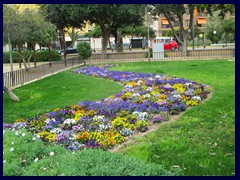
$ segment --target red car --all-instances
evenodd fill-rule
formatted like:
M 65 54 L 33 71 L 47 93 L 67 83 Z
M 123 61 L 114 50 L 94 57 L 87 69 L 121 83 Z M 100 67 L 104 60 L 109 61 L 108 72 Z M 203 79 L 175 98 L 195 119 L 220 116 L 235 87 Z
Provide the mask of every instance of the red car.
M 164 44 L 164 50 L 171 50 L 171 51 L 179 49 L 178 48 L 178 43 L 177 45 L 176 41 L 172 40 L 170 41 L 165 41 Z
M 167 41 L 163 41 L 164 45 L 164 50 L 171 50 L 171 51 L 179 49 L 178 48 L 178 44 L 175 42 L 177 41 L 171 40 Z M 152 48 L 152 45 L 150 45 L 150 48 Z

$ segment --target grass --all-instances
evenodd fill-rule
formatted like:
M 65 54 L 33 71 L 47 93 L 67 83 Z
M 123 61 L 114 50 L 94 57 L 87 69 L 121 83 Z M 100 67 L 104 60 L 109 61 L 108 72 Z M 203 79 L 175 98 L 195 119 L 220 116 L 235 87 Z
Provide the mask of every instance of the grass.
M 99 100 L 119 92 L 122 88 L 120 85 L 112 81 L 90 77 L 79 74 L 71 73 L 71 70 L 67 70 L 32 83 L 25 85 L 13 90 L 13 91 L 19 98 L 21 102 L 13 102 L 4 92 L 3 99 L 3 116 L 4 122 L 13 123 L 17 119 L 22 118 L 26 119 L 34 117 L 37 115 L 46 113 L 53 110 L 58 107 L 62 108 L 76 104 L 81 101 L 90 100 Z
M 121 66 L 113 69 L 117 70 L 156 73 L 162 73 L 166 75 L 171 75 L 197 81 L 210 85 L 215 89 L 211 99 L 195 107 L 188 110 L 174 123 L 167 125 L 163 125 L 156 131 L 149 134 L 143 138 L 137 140 L 126 147 L 121 148 L 119 153 L 127 154 L 131 156 L 138 157 L 148 162 L 153 162 L 158 164 L 162 164 L 169 168 L 178 166 L 184 170 L 185 175 L 199 176 L 206 175 L 235 175 L 235 68 L 234 70 L 235 62 L 224 60 L 210 60 L 206 61 L 189 61 L 167 62 L 155 62 L 125 63 Z
M 200 61 L 176 61 L 154 62 L 122 63 L 122 66 L 113 68 L 116 70 L 154 73 L 159 73 L 180 77 L 194 81 L 200 81 L 213 87 L 214 91 L 211 99 L 197 106 L 186 111 L 177 121 L 170 124 L 162 125 L 157 131 L 150 133 L 142 138 L 138 138 L 126 147 L 123 147 L 118 153 L 125 154 L 139 158 L 149 163 L 154 163 L 162 165 L 168 169 L 172 169 L 179 167 L 184 170 L 184 174 L 188 176 L 221 175 L 235 175 L 235 68 L 235 62 L 224 60 L 202 60 Z M 4 122 L 13 122 L 18 118 L 23 117 L 25 118 L 44 113 L 57 107 L 62 107 L 75 104 L 80 101 L 89 100 L 95 100 L 103 98 L 113 94 L 121 90 L 121 86 L 109 80 L 94 78 L 72 73 L 66 71 L 41 80 L 21 87 L 13 91 L 20 97 L 20 102 L 16 103 L 13 102 L 4 94 Z

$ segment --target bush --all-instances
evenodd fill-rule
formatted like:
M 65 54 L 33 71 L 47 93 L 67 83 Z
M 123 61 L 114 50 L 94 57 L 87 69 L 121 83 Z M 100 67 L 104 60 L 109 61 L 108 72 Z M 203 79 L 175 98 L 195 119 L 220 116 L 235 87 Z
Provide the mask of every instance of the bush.
M 66 176 L 92 176 L 90 175 L 99 176 L 145 176 L 150 175 L 155 176 L 164 175 L 169 176 L 182 174 L 180 170 L 168 171 L 160 165 L 146 162 L 137 158 L 131 157 L 125 155 L 104 151 L 100 149 L 84 149 L 80 151 L 74 151 L 66 150 L 62 147 L 57 145 L 53 146 L 48 146 L 42 141 L 33 135 L 29 133 L 24 129 L 11 131 L 13 130 L 4 129 L 3 154 L 3 176 L 57 176 L 61 175 Z
M 73 154 L 64 154 L 47 158 L 41 160 L 37 163 L 33 163 L 28 169 L 25 175 L 28 176 L 44 176 L 48 175 L 49 176 L 157 176 L 164 175 L 168 176 L 173 175 L 179 175 L 180 171 L 170 172 L 165 169 L 161 166 L 156 164 L 150 163 L 146 163 L 145 161 L 135 158 L 115 153 L 104 151 L 100 149 L 84 149 L 81 151 L 79 151 Z
M 48 51 L 36 51 L 36 56 L 37 62 L 45 62 L 49 61 L 48 56 Z M 61 58 L 61 57 L 57 52 L 56 50 L 51 50 L 51 61 L 53 61 L 60 60 Z M 12 51 L 12 55 L 13 63 L 18 63 L 19 61 L 19 56 L 17 51 Z M 3 63 L 10 63 L 9 52 L 3 52 Z M 28 59 L 30 55 L 30 51 L 23 51 L 22 53 L 26 61 L 28 60 L 26 59 Z M 33 55 L 30 60 L 30 62 L 33 62 Z
M 13 63 L 18 63 L 19 61 L 19 56 L 17 51 L 12 51 L 12 57 Z M 10 63 L 10 61 L 9 52 L 3 52 L 3 63 Z M 29 51 L 25 51 L 23 54 L 26 60 L 29 56 L 30 52 Z
M 41 51 L 37 51 L 37 56 L 36 54 L 37 58 L 37 62 L 47 62 L 49 61 L 48 52 L 49 54 L 48 50 L 43 50 Z M 50 51 L 51 53 L 51 61 L 56 61 L 61 59 L 61 57 L 56 50 L 52 50 Z M 33 62 L 33 58 L 32 56 L 32 60 Z
M 89 43 L 85 42 L 80 42 L 79 44 L 78 42 L 77 49 L 78 53 L 83 59 L 87 59 L 87 58 L 91 57 L 92 53 L 92 51 Z

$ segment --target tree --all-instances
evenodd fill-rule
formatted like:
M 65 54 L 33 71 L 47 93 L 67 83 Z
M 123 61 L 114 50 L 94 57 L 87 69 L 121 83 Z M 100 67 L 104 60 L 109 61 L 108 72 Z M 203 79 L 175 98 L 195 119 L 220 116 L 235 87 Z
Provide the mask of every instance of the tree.
M 4 41 L 8 43 L 8 39 L 11 39 L 11 44 L 16 44 L 18 49 L 19 59 L 19 66 L 21 69 L 21 62 L 24 61 L 24 65 L 27 70 L 27 66 L 25 60 L 24 60 L 22 55 L 21 50 L 26 41 L 27 37 L 26 38 L 27 30 L 27 26 L 30 22 L 29 23 L 29 19 L 25 19 L 25 18 L 22 13 L 21 14 L 18 10 L 18 7 L 13 5 L 8 5 L 4 4 L 3 9 L 3 31 Z M 10 49 L 10 53 L 11 55 L 11 51 Z
M 229 37 L 235 37 L 235 20 L 229 17 L 225 16 L 223 20 L 221 15 L 220 17 L 219 15 L 221 11 L 219 10 L 212 13 L 212 16 L 209 16 L 207 21 L 205 33 L 206 33 L 206 38 L 216 43 L 220 41 L 227 43 Z M 212 33 L 216 30 L 216 34 Z
M 134 36 L 138 37 L 147 38 L 148 36 L 148 29 L 147 27 L 142 25 L 143 26 L 125 26 L 123 29 L 123 35 L 130 35 L 131 37 L 131 39 L 133 39 Z M 150 39 L 154 39 L 156 36 L 155 32 L 154 32 L 153 28 L 150 27 L 149 30 L 149 37 Z M 132 44 L 132 41 L 131 42 L 129 46 L 130 48 Z
M 224 19 L 222 25 L 221 30 L 221 34 L 223 35 L 222 39 L 223 38 L 227 46 L 227 42 L 230 42 L 235 41 L 235 20 L 233 19 Z
M 199 11 L 207 13 L 205 14 L 210 14 L 210 16 L 213 16 L 213 12 L 219 11 L 218 12 L 218 16 L 222 18 L 223 20 L 224 18 L 228 12 L 229 13 L 231 14 L 235 12 L 235 4 L 200 4 L 196 5 L 196 6 L 198 10 Z
M 19 65 L 21 69 L 21 63 L 23 60 L 24 64 L 26 70 L 27 68 L 26 62 L 22 53 L 22 49 L 26 42 L 30 45 L 30 51 L 33 49 L 34 60 L 34 64 L 36 68 L 36 52 L 35 47 L 37 43 L 41 43 L 45 41 L 47 37 L 47 41 L 53 37 L 48 37 L 51 36 L 55 36 L 55 34 L 51 33 L 49 34 L 46 29 L 50 30 L 49 29 L 51 25 L 45 21 L 45 18 L 41 12 L 37 10 L 28 9 L 22 10 L 20 11 L 18 6 L 6 6 L 8 5 L 4 6 L 4 21 L 5 27 L 4 32 L 6 33 L 4 34 L 9 33 L 11 37 L 12 43 L 17 45 L 18 52 L 19 56 Z M 30 60 L 31 54 L 30 52 L 30 56 L 28 59 Z
M 79 31 L 75 31 L 75 28 L 73 27 L 69 30 L 67 31 L 69 32 L 67 32 L 70 37 L 72 41 L 72 44 L 74 47 L 76 40 L 77 42 L 78 36 Z
M 165 16 L 169 23 L 171 29 L 173 33 L 179 44 L 179 49 L 186 54 L 187 50 L 187 45 L 189 33 L 187 29 L 184 29 L 183 14 L 185 14 L 187 10 L 189 10 L 190 18 L 190 22 L 188 28 L 189 29 L 191 29 L 193 21 L 193 13 L 195 6 L 194 4 L 154 4 L 151 6 L 155 7 L 150 9 L 151 14 L 155 17 L 158 15 L 162 14 Z M 177 19 L 179 22 L 179 32 L 178 34 L 174 28 L 173 29 L 173 24 L 172 22 Z
M 13 101 L 19 101 L 19 98 L 9 89 L 5 86 L 3 86 L 3 91 L 6 92 Z
M 42 4 L 40 7 L 41 10 L 47 14 L 46 19 L 55 25 L 59 31 L 60 42 L 61 44 L 61 48 L 64 49 L 64 53 L 65 65 L 66 63 L 66 52 L 65 33 L 64 28 L 73 27 L 82 27 L 84 24 L 84 20 L 80 14 L 76 14 L 76 12 L 74 12 L 76 9 L 76 5 L 75 5 L 73 4 Z M 80 6 L 81 5 L 77 5 L 78 6 Z M 76 18 L 77 16 L 77 20 Z
M 75 5 L 75 10 L 72 11 L 72 16 L 76 18 L 74 19 L 78 22 L 79 14 L 81 14 L 81 18 L 83 17 L 86 21 L 87 19 L 89 23 L 93 24 L 93 23 L 97 24 L 101 27 L 103 40 L 102 53 L 103 57 L 105 57 L 106 56 L 108 40 L 111 32 L 115 37 L 115 41 L 117 38 L 117 30 L 122 27 L 126 25 L 137 24 L 142 22 L 143 21 L 143 17 L 140 10 L 141 10 L 142 6 L 143 5 L 121 4 L 86 4 L 80 5 Z

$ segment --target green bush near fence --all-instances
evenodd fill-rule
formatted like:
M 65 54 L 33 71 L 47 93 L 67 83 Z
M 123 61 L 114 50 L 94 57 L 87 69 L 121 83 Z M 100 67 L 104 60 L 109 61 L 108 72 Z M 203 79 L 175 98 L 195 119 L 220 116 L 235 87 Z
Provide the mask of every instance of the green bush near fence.
M 92 51 L 89 43 L 85 42 L 81 42 L 79 43 L 78 43 L 77 47 L 77 51 L 80 56 L 84 59 L 90 58 L 92 54 Z
M 37 62 L 44 62 L 49 61 L 49 58 L 48 51 L 44 51 L 46 50 L 42 51 L 38 51 L 36 52 L 36 56 Z M 49 51 L 51 52 L 51 61 L 56 61 L 61 59 L 61 56 L 56 52 L 58 51 L 53 50 Z M 19 61 L 19 56 L 17 51 L 12 51 L 12 55 L 13 63 L 18 63 Z M 3 52 L 3 63 L 10 63 L 10 61 L 9 52 Z M 26 61 L 27 61 L 29 56 L 30 56 L 30 51 L 26 51 L 22 52 L 23 55 Z M 30 60 L 30 62 L 33 62 L 33 55 Z

